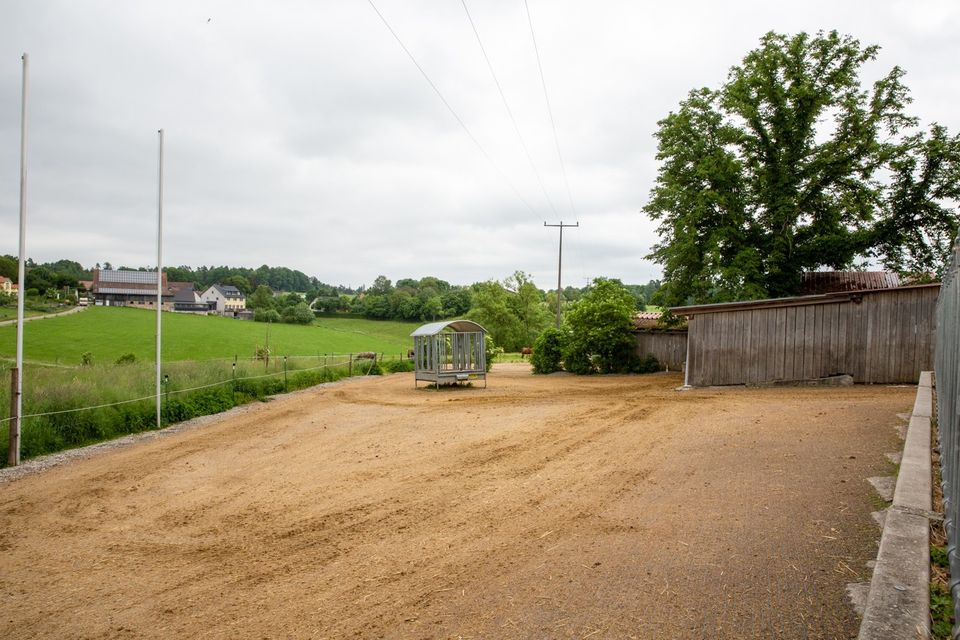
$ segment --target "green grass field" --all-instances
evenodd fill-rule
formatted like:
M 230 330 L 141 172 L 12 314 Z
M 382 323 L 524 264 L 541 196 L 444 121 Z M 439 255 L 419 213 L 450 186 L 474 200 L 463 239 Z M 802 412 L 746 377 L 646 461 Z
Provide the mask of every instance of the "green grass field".
M 319 318 L 310 326 L 258 323 L 211 316 L 165 313 L 162 317 L 162 356 L 165 361 L 208 360 L 238 356 L 242 359 L 253 357 L 256 347 L 266 345 L 268 329 L 270 352 L 275 355 L 309 355 L 371 351 L 384 353 L 388 356 L 403 354 L 413 345 L 409 335 L 419 324 L 413 323 L 342 318 Z M 24 357 L 28 362 L 61 364 L 69 366 L 80 365 L 82 353 L 91 352 L 94 364 L 108 364 L 127 353 L 133 353 L 140 361 L 153 361 L 155 351 L 155 313 L 147 310 L 113 307 L 92 307 L 80 313 L 64 317 L 33 321 L 24 325 Z M 0 357 L 9 359 L 15 357 L 15 326 L 0 326 Z
M 0 321 L 16 320 L 17 316 L 17 308 L 14 306 L 6 306 L 4 307 L 0 307 Z M 25 309 L 24 313 L 25 317 L 41 315 L 45 312 L 31 309 Z

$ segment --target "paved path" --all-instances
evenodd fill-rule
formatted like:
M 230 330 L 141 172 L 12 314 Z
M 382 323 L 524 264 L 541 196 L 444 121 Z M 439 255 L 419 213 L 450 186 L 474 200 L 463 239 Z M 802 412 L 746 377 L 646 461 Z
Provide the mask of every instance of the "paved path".
M 78 306 L 63 312 L 34 316 L 28 316 L 23 319 L 26 322 L 43 319 L 52 318 L 69 315 L 81 312 L 87 308 Z M 16 319 L 11 319 L 13 320 L 0 321 L 0 326 L 15 325 L 16 323 Z

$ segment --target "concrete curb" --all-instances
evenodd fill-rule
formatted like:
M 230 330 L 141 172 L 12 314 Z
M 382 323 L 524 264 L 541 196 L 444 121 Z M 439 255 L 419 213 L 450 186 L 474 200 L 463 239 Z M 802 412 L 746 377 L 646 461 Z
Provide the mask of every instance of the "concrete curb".
M 929 599 L 929 520 L 932 515 L 930 443 L 932 407 L 932 372 L 923 372 L 920 377 L 914 409 L 910 419 L 892 505 L 887 511 L 877 559 L 857 640 L 876 640 L 894 638 L 913 639 L 930 637 Z

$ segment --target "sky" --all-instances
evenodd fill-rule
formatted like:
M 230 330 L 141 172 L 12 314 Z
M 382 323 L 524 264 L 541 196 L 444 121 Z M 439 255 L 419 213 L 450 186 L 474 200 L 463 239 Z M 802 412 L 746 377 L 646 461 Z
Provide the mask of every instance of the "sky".
M 960 132 L 960 4 L 954 0 L 761 2 L 527 1 L 536 49 L 524 0 L 314 0 L 265 2 L 193 0 L 188 2 L 0 0 L 0 253 L 18 255 L 22 52 L 29 53 L 27 255 L 39 262 L 70 258 L 88 267 L 104 262 L 135 267 L 156 265 L 159 128 L 164 130 L 163 253 L 164 265 L 288 266 L 331 284 L 368 285 L 381 273 L 394 280 L 434 275 L 457 285 L 504 277 L 522 269 L 543 289 L 556 286 L 558 231 L 543 224 L 580 224 L 563 235 L 563 285 L 583 286 L 598 275 L 640 284 L 660 276 L 659 266 L 644 258 L 657 239 L 656 227 L 641 211 L 656 180 L 656 126 L 694 87 L 717 87 L 768 30 L 791 34 L 834 29 L 883 48 L 863 72 L 868 82 L 901 65 L 914 102 L 909 111 L 924 123 L 938 122 Z M 467 16 L 473 21 L 514 118 L 508 115 Z M 380 12 L 453 111 L 454 117 L 375 11 Z

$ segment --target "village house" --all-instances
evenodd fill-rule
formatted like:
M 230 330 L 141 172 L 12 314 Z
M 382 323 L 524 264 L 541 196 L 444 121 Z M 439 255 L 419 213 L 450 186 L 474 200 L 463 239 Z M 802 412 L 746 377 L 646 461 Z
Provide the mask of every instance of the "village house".
M 200 294 L 200 301 L 209 304 L 211 308 L 221 315 L 234 316 L 242 315 L 246 308 L 246 302 L 244 294 L 234 286 L 217 283 L 209 287 Z
M 19 289 L 17 284 L 13 283 L 11 279 L 4 276 L 0 276 L 0 292 L 13 296 L 18 296 Z

